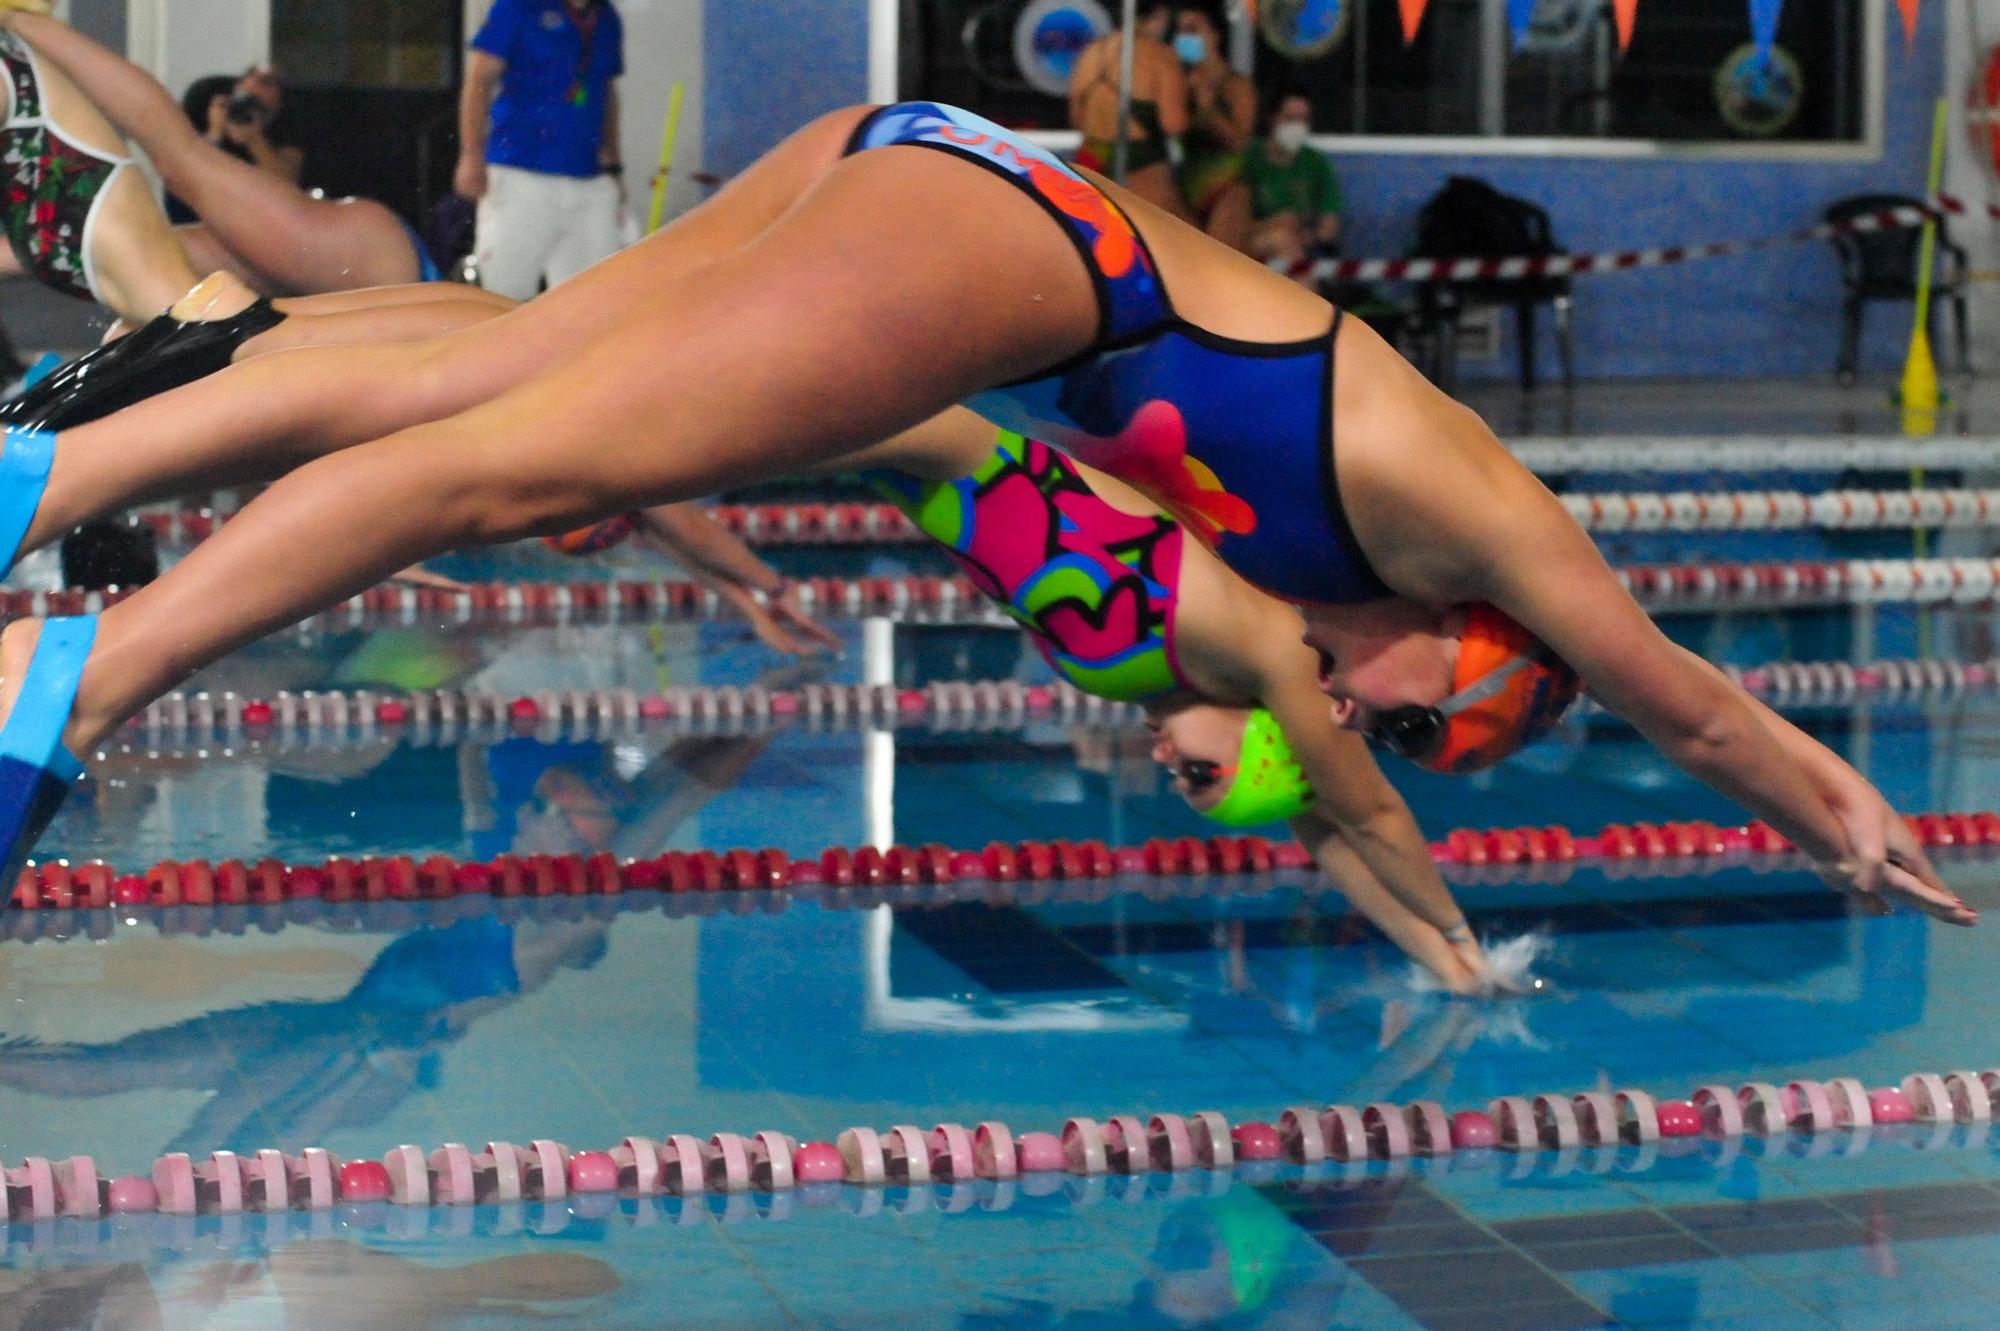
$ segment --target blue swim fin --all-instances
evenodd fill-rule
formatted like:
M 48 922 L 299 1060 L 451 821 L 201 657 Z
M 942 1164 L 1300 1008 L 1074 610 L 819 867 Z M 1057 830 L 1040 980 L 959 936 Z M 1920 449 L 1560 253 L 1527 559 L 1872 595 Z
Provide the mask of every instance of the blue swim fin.
M 0 576 L 10 569 L 20 553 L 20 547 L 44 494 L 52 465 L 56 435 L 36 431 L 8 429 L 0 443 L 0 556 L 5 562 L 0 565 Z
M 83 772 L 82 763 L 62 746 L 61 737 L 71 713 L 80 677 L 95 637 L 96 615 L 46 619 L 19 693 L 0 733 L 0 894 L 10 895 L 26 858 Z

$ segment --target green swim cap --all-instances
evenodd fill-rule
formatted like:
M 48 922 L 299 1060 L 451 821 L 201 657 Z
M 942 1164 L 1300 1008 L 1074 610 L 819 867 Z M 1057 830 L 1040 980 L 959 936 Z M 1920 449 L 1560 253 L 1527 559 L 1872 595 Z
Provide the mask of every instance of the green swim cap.
M 1233 827 L 1252 827 L 1285 820 L 1304 812 L 1314 800 L 1313 790 L 1284 734 L 1267 708 L 1258 707 L 1248 713 L 1235 777 L 1224 799 L 1203 814 L 1209 819 Z

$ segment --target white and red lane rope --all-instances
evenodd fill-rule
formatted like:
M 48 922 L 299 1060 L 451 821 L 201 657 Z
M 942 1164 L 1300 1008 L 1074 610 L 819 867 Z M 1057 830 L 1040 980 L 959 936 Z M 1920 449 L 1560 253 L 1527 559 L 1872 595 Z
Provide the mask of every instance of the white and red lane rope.
M 324 748 L 394 741 L 421 745 L 553 731 L 568 739 L 614 738 L 645 730 L 677 734 L 753 734 L 796 724 L 816 732 L 849 730 L 1016 731 L 1042 724 L 1113 726 L 1135 724 L 1144 717 L 1140 705 L 1097 698 L 1062 680 L 1042 686 L 999 680 L 937 681 L 923 688 L 849 684 L 809 684 L 790 690 L 728 685 L 685 686 L 644 693 L 631 688 L 550 690 L 511 697 L 488 691 L 445 689 L 393 695 L 366 690 L 278 691 L 269 700 L 224 693 L 172 693 L 154 702 L 97 750 L 98 757 L 161 751 L 162 746 L 223 746 L 215 751 L 277 747 Z M 1928 658 L 1855 663 L 1844 661 L 1777 662 L 1747 669 L 1724 667 L 1746 690 L 1779 706 L 1924 701 L 2000 694 L 2000 659 L 1965 661 Z
M 2000 587 L 2000 559 L 1881 559 L 1620 566 L 1614 572 L 1642 605 L 1661 612 L 1893 603 L 1988 605 Z M 683 580 L 489 583 L 462 589 L 384 585 L 349 599 L 301 623 L 302 631 L 399 623 L 445 627 L 476 624 L 526 625 L 709 620 L 734 616 L 734 610 L 701 585 Z M 907 621 L 1004 626 L 1012 624 L 963 576 L 899 575 L 795 580 L 802 605 L 825 615 L 885 616 Z M 0 618 L 90 613 L 123 599 L 121 592 L 0 591 Z

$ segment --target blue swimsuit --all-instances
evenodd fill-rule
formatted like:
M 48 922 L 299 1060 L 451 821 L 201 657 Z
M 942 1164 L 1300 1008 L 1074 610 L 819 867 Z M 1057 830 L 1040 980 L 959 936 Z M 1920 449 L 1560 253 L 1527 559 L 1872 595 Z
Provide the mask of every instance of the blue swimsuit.
M 1095 184 L 1042 149 L 968 111 L 917 101 L 877 109 L 855 129 L 849 152 L 901 144 L 935 148 L 983 166 L 1022 187 L 1062 225 L 1083 258 L 1098 298 L 1099 329 L 1090 349 L 1032 378 L 983 391 L 965 404 L 1003 428 L 1046 441 L 1149 494 L 1249 582 L 1295 602 L 1350 603 L 1390 595 L 1357 543 L 1340 501 L 1332 453 L 1333 346 L 1340 314 L 1326 334 L 1291 343 L 1259 343 L 1221 337 L 1188 323 L 1174 312 L 1147 245 L 1120 208 Z

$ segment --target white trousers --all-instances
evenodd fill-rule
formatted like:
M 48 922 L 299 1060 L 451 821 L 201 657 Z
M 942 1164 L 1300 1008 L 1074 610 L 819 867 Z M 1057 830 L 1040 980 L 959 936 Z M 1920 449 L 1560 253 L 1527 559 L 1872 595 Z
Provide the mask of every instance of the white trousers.
M 487 194 L 478 204 L 475 258 L 481 287 L 520 301 L 535 296 L 544 276 L 550 288 L 617 251 L 621 245 L 618 187 L 614 179 L 604 175 L 586 179 L 489 164 Z

